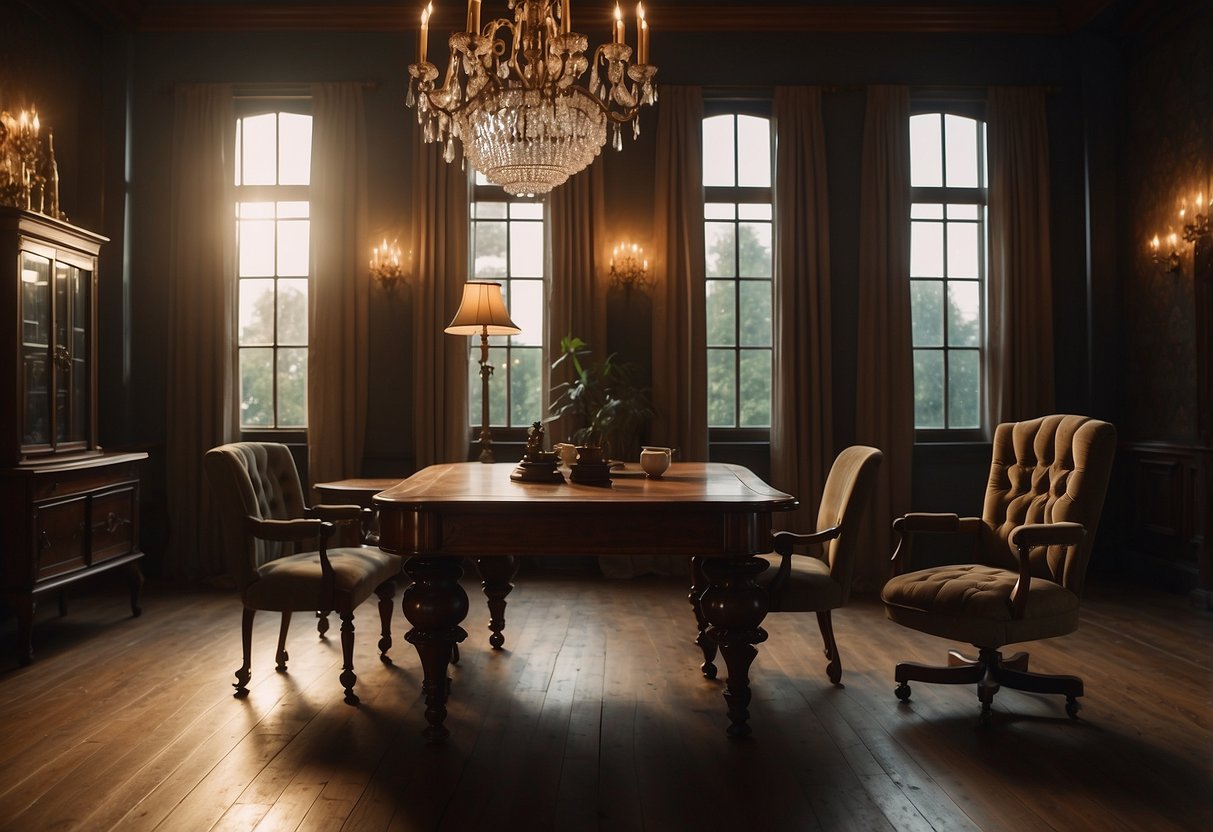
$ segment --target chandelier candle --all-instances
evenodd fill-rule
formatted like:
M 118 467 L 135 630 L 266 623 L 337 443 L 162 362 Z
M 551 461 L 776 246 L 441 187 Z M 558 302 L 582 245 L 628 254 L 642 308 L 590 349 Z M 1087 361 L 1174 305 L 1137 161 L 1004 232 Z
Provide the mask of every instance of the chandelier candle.
M 473 168 L 514 196 L 545 194 L 593 162 L 606 142 L 608 123 L 613 127 L 612 147 L 622 149 L 621 125 L 632 122 L 634 136 L 639 134 L 638 110 L 657 101 L 653 79 L 658 68 L 648 63 L 648 26 L 642 5 L 637 8 L 637 41 L 635 53 L 626 42 L 623 12 L 616 5 L 612 41 L 588 53 L 588 38 L 571 30 L 571 0 L 507 0 L 513 18 L 495 18 L 481 25 L 481 0 L 468 0 L 467 30 L 450 34 L 448 63 L 440 86 L 439 68 L 425 58 L 432 3 L 422 14 L 418 63 L 410 64 L 407 104 L 416 107 L 424 141 L 442 143 L 444 160 L 454 162 L 456 139 Z

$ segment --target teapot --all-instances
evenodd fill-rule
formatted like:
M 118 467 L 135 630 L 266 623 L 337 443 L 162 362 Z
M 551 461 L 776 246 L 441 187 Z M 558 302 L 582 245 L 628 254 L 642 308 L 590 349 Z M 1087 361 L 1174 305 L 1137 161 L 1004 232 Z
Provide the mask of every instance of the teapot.
M 649 478 L 660 478 L 670 465 L 673 452 L 671 448 L 654 446 L 643 446 L 640 456 L 640 466 Z

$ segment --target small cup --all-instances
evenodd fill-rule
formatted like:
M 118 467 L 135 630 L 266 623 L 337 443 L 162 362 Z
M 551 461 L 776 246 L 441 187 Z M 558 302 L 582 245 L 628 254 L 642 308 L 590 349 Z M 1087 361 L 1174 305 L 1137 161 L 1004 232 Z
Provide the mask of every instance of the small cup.
M 671 459 L 671 448 L 646 447 L 641 450 L 640 459 L 640 466 L 649 478 L 659 478 L 668 469 Z

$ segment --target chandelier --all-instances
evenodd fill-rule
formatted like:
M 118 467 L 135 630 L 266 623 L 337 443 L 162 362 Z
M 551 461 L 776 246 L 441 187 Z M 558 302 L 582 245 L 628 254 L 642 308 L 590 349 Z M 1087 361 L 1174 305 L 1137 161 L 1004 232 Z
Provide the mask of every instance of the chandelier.
M 410 65 L 407 106 L 416 106 L 424 141 L 444 143 L 444 160 L 453 162 L 457 138 L 474 168 L 513 196 L 531 196 L 548 192 L 588 166 L 604 147 L 610 122 L 613 148 L 622 149 L 621 125 L 632 121 L 634 137 L 639 135 L 639 107 L 656 103 L 657 95 L 652 80 L 658 68 L 648 63 L 649 31 L 642 4 L 637 7 L 637 60 L 632 63 L 633 49 L 626 42 L 623 15 L 616 4 L 612 43 L 601 45 L 587 58 L 587 36 L 571 31 L 570 0 L 508 0 L 513 20 L 498 18 L 480 26 L 480 0 L 468 0 L 467 30 L 450 34 L 448 67 L 441 86 L 434 86 L 440 70 L 426 59 L 431 2 L 422 13 L 418 62 Z M 588 69 L 590 77 L 584 86 L 578 82 Z

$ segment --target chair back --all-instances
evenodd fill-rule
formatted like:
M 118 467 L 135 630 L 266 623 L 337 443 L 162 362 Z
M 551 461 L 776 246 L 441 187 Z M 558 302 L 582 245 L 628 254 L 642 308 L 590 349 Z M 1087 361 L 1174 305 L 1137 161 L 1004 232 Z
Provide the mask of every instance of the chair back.
M 1030 552 L 1032 575 L 1054 581 L 1081 596 L 1093 540 L 1098 525 L 1115 454 L 1116 432 L 1112 424 L 1078 415 L 1051 415 L 1031 420 L 1000 424 L 995 431 L 992 460 L 983 511 L 985 548 L 990 565 L 1016 570 L 1018 561 L 1009 543 L 1009 534 L 1019 525 L 1035 523 L 1074 522 L 1082 524 L 1087 532 L 1081 545 L 1038 547 Z
M 290 545 L 256 539 L 247 529 L 246 518 L 285 520 L 303 517 L 306 506 L 296 466 L 287 446 L 278 443 L 241 442 L 225 444 L 207 451 L 204 458 L 204 466 L 220 522 L 221 539 L 229 571 L 242 591 L 255 580 L 257 567 L 292 550 Z
M 829 567 L 831 576 L 842 587 L 842 603 L 846 603 L 850 594 L 858 541 L 859 525 L 864 510 L 870 501 L 882 456 L 881 450 L 866 446 L 852 446 L 843 450 L 834 461 L 827 478 L 819 506 L 816 530 L 840 527 L 840 535 L 824 544 L 822 555 Z

